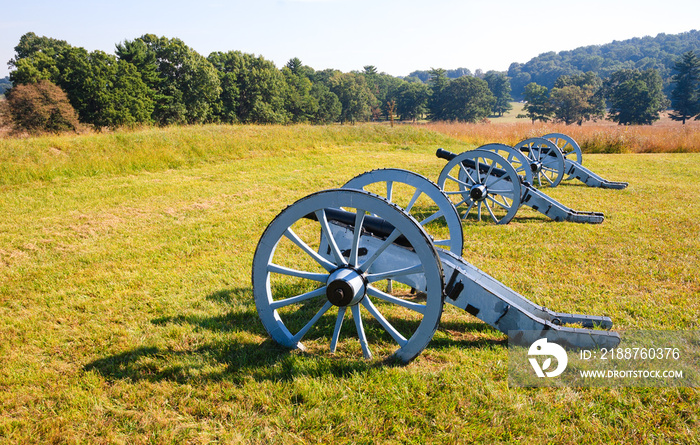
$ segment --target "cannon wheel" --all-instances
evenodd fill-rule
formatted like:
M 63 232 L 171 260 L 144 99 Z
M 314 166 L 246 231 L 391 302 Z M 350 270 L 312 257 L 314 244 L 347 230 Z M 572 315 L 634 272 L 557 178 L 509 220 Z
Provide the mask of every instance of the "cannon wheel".
M 515 148 L 521 151 L 529 158 L 533 172 L 533 179 L 538 186 L 543 186 L 556 187 L 561 181 L 563 177 L 565 164 L 563 154 L 553 142 L 543 138 L 529 138 L 517 144 Z
M 461 153 L 447 163 L 441 172 L 437 184 L 453 201 L 463 220 L 473 213 L 480 222 L 484 214 L 496 224 L 506 224 L 511 221 L 520 207 L 522 190 L 518 174 L 508 161 L 494 152 L 477 149 Z M 495 171 L 502 172 L 500 177 L 491 175 Z M 479 168 L 468 168 L 465 163 L 477 166 Z
M 384 197 L 389 201 L 400 205 L 407 212 L 417 219 L 431 236 L 435 245 L 443 247 L 460 256 L 462 255 L 463 243 L 463 235 L 460 216 L 453 204 L 437 185 L 422 175 L 404 169 L 378 169 L 361 174 L 347 182 L 342 188 L 360 189 L 372 192 Z M 448 238 L 444 239 L 435 233 L 440 227 L 446 225 L 448 232 Z M 403 192 L 408 192 L 399 204 L 400 199 L 396 194 Z M 428 199 L 421 199 L 424 194 Z
M 532 170 L 530 167 L 530 160 L 521 151 L 505 144 L 495 143 L 490 143 L 477 148 L 477 149 L 492 151 L 498 154 L 504 158 L 511 164 L 520 177 L 521 176 L 525 182 L 532 185 L 533 177 Z
M 582 151 L 579 145 L 574 139 L 567 135 L 559 133 L 550 133 L 542 137 L 554 143 L 562 152 L 565 159 L 570 160 L 582 165 Z M 568 180 L 575 178 L 572 174 L 563 179 Z
M 444 303 L 442 266 L 435 248 L 426 232 L 411 216 L 381 197 L 360 190 L 334 189 L 315 193 L 301 199 L 281 212 L 268 226 L 260 239 L 254 256 L 252 270 L 253 293 L 258 314 L 265 328 L 275 341 L 290 348 L 308 349 L 300 341 L 307 335 L 310 345 L 329 341 L 331 353 L 340 345 L 343 351 L 358 350 L 340 335 L 346 313 L 351 311 L 362 353 L 366 359 L 372 357 L 370 342 L 378 354 L 408 362 L 417 356 L 430 342 L 439 323 Z M 399 235 L 421 262 L 408 268 L 372 273 L 371 266 L 385 255 Z M 347 251 L 341 251 L 332 234 L 326 214 L 327 210 L 339 208 L 355 213 L 351 245 Z M 364 219 L 367 213 L 381 217 L 395 229 L 371 255 L 361 244 Z M 385 279 L 399 279 L 409 274 L 424 279 L 425 290 L 418 295 L 398 295 L 380 291 L 376 284 Z M 338 301 L 339 287 L 353 296 L 352 301 Z M 328 252 L 317 253 L 322 238 L 328 241 Z

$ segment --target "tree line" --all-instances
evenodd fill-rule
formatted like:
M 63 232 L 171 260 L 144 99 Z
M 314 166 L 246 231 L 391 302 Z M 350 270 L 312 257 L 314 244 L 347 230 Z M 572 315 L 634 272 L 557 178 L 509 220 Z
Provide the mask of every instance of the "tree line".
M 20 94 L 25 86 L 48 88 L 54 85 L 64 92 L 80 122 L 100 128 L 142 124 L 170 125 L 174 124 L 229 123 L 262 123 L 269 124 L 351 122 L 385 119 L 415 120 L 428 115 L 432 118 L 474 121 L 487 117 L 498 101 L 489 88 L 489 80 L 471 77 L 452 82 L 446 78 L 444 70 L 435 70 L 431 83 L 424 83 L 416 79 L 406 80 L 378 72 L 375 66 L 366 66 L 363 71 L 346 73 L 331 69 L 317 71 L 293 57 L 281 70 L 262 57 L 236 51 L 215 52 L 204 58 L 178 38 L 159 37 L 149 34 L 117 44 L 115 55 L 74 47 L 63 41 L 27 33 L 15 48 L 16 56 L 10 61 L 13 89 L 8 92 L 9 101 Z M 510 98 L 509 91 L 505 91 L 501 103 Z M 58 99 L 62 92 L 54 90 Z
M 437 68 L 402 79 L 380 72 L 373 66 L 365 66 L 363 71 L 345 73 L 332 69 L 317 71 L 293 57 L 281 70 L 262 57 L 236 51 L 215 52 L 204 58 L 178 38 L 159 37 L 149 34 L 117 44 L 115 55 L 74 47 L 63 41 L 26 33 L 15 48 L 15 57 L 9 62 L 13 87 L 7 93 L 9 110 L 3 115 L 12 117 L 18 127 L 29 130 L 35 128 L 53 131 L 76 128 L 78 122 L 100 128 L 147 124 L 164 125 L 213 123 L 340 123 L 388 119 L 416 120 L 420 118 L 474 122 L 511 110 L 511 78 L 504 73 L 492 71 L 473 75 L 463 68 L 452 72 Z M 668 105 L 658 72 L 651 68 L 643 71 L 637 69 L 619 70 L 604 81 L 594 72 L 560 76 L 551 89 L 533 82 L 525 87 L 526 116 L 534 121 L 554 119 L 569 124 L 602 117 L 608 104 L 611 117 L 621 123 L 652 123 Z M 696 68 L 686 73 L 686 89 L 675 91 L 672 103 L 682 107 L 683 120 L 697 116 L 697 58 L 685 62 Z M 643 115 L 628 110 L 632 102 L 645 110 Z

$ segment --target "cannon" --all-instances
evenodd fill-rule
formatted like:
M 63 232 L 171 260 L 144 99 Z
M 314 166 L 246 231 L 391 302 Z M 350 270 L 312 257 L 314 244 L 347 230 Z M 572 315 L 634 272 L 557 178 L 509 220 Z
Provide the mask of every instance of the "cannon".
M 607 180 L 582 165 L 582 151 L 574 139 L 561 133 L 549 133 L 540 138 L 530 138 L 520 142 L 514 148 L 524 153 L 530 161 L 530 166 L 534 177 L 540 186 L 546 186 L 555 187 L 563 180 L 577 179 L 589 187 L 594 187 L 610 189 L 623 189 L 627 187 L 628 183 Z
M 627 187 L 627 183 L 606 180 L 582 165 L 582 150 L 573 138 L 560 133 L 551 133 L 540 137 L 530 138 L 520 142 L 512 147 L 504 144 L 492 143 L 477 148 L 495 152 L 504 157 L 515 168 L 517 173 L 529 184 L 541 187 L 556 187 L 563 180 L 577 179 L 591 187 L 614 189 L 622 189 Z
M 427 346 L 437 330 L 445 302 L 454 305 L 509 336 L 510 341 L 527 346 L 541 337 L 570 348 L 612 348 L 619 344 L 620 336 L 611 330 L 613 321 L 608 317 L 554 312 L 529 300 L 472 265 L 460 255 L 437 245 L 419 222 L 401 207 L 383 197 L 361 189 L 342 188 L 319 191 L 300 199 L 283 210 L 271 221 L 260 238 L 253 258 L 252 271 L 253 295 L 260 320 L 271 337 L 285 347 L 320 353 L 329 352 L 408 362 L 420 354 Z M 352 319 L 356 336 L 343 330 L 345 319 Z M 389 279 L 395 284 L 390 292 L 385 288 Z M 453 211 L 445 207 L 442 212 L 446 214 Z M 441 199 L 443 207 L 452 205 Z
M 510 162 L 493 151 L 478 149 L 456 154 L 439 148 L 435 156 L 449 161 L 439 175 L 437 184 L 448 196 L 452 198 L 463 219 L 473 213 L 480 222 L 484 216 L 497 224 L 507 224 L 513 219 L 521 205 L 526 205 L 556 221 L 598 224 L 603 222 L 605 216 L 599 212 L 583 212 L 570 209 L 524 181 Z M 520 163 L 521 170 L 528 168 Z
M 582 151 L 580 147 L 572 137 L 559 133 L 549 133 L 542 137 L 550 141 L 559 148 L 563 155 L 565 162 L 565 173 L 569 176 L 565 179 L 577 179 L 589 186 L 610 189 L 623 189 L 629 186 L 627 182 L 610 181 L 603 178 L 582 165 Z

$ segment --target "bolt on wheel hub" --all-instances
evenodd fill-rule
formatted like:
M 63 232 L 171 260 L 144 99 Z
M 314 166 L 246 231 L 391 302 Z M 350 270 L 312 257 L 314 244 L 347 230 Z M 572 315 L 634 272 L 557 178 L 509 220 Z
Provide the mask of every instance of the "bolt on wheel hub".
M 535 161 L 530 163 L 530 168 L 532 172 L 533 173 L 537 173 L 541 171 L 543 166 L 543 164 L 542 163 L 538 161 Z
M 360 273 L 353 269 L 344 267 L 337 270 L 330 274 L 327 281 L 326 298 L 334 305 L 340 307 L 345 307 L 357 304 L 361 301 L 365 294 L 366 288 L 364 279 Z
M 488 193 L 486 186 L 482 184 L 477 184 L 472 186 L 469 193 L 470 197 L 473 201 L 483 201 L 486 197 Z

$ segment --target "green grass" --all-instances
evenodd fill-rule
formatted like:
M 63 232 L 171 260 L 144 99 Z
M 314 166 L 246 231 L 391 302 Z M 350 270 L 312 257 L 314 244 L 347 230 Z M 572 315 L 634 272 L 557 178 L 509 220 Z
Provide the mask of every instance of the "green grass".
M 258 319 L 251 295 L 250 272 L 253 253 L 263 229 L 284 207 L 311 192 L 341 185 L 360 172 L 383 167 L 407 168 L 435 180 L 445 162 L 434 157 L 437 146 L 460 152 L 464 145 L 445 136 L 405 126 L 305 127 L 218 127 L 214 126 L 80 136 L 0 141 L 0 214 L 0 443 L 318 443 L 693 443 L 700 427 L 700 398 L 696 389 L 519 389 L 507 387 L 507 349 L 504 335 L 448 305 L 435 338 L 421 356 L 407 366 L 387 366 L 344 353 L 312 355 L 284 349 L 270 340 Z M 700 158 L 698 154 L 585 155 L 584 164 L 608 179 L 630 181 L 626 190 L 603 190 L 567 183 L 546 193 L 575 209 L 605 212 L 603 225 L 558 224 L 525 207 L 505 228 L 469 222 L 465 227 L 465 259 L 531 299 L 556 310 L 609 315 L 620 329 L 697 329 L 700 312 Z
M 493 123 L 514 123 L 531 122 L 526 118 L 519 118 L 516 116 L 525 114 L 523 108 L 525 104 L 522 102 L 511 102 L 512 109 L 503 114 L 503 116 L 491 116 L 487 119 Z

